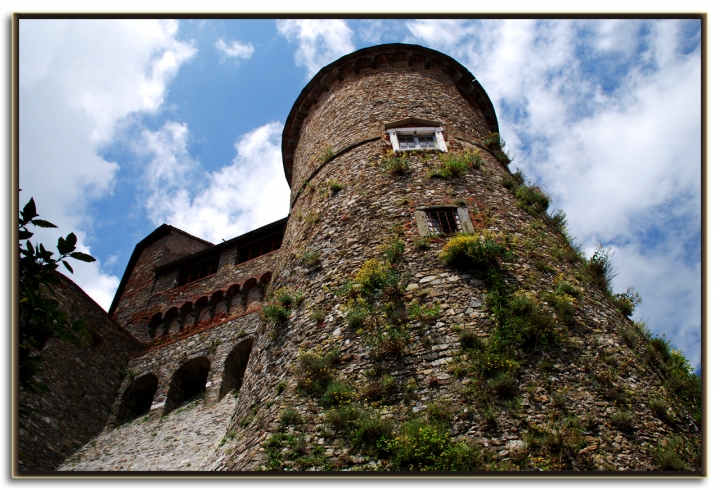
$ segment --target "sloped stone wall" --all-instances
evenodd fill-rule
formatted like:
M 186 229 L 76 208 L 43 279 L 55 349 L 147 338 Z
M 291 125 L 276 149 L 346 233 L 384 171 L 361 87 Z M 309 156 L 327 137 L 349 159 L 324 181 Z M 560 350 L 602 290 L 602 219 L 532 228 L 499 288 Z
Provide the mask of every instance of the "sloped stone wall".
M 19 402 L 21 409 L 18 438 L 19 466 L 21 471 L 52 471 L 65 459 L 102 430 L 106 423 L 118 390 L 123 379 L 123 370 L 131 356 L 141 351 L 141 346 L 76 285 L 64 276 L 60 276 L 61 282 L 55 290 L 59 303 L 72 322 L 83 317 L 87 320 L 87 329 L 92 336 L 81 347 L 52 338 L 42 350 L 43 359 L 42 372 L 38 378 L 47 385 L 50 393 L 42 394 L 20 390 Z

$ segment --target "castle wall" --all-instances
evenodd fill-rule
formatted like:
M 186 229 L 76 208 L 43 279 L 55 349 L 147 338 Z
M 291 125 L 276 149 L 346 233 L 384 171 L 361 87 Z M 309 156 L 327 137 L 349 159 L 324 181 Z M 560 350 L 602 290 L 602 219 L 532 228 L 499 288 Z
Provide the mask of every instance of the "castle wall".
M 210 246 L 208 243 L 171 229 L 168 234 L 160 238 L 143 249 L 137 261 L 116 308 L 113 314 L 114 319 L 139 339 L 146 340 L 143 334 L 143 329 L 137 317 L 140 312 L 144 313 L 155 282 L 154 268 L 180 258 L 200 251 Z
M 76 284 L 61 275 L 61 281 L 54 291 L 62 309 L 72 321 L 82 318 L 87 320 L 86 328 L 92 336 L 81 346 L 62 342 L 56 338 L 50 339 L 43 350 L 42 373 L 37 378 L 48 386 L 49 392 L 44 395 L 21 390 L 19 400 L 21 411 L 18 436 L 19 466 L 21 471 L 52 471 L 66 458 L 102 430 L 110 413 L 118 389 L 123 379 L 123 370 L 130 357 L 141 350 L 140 344 L 124 331 L 91 299 Z

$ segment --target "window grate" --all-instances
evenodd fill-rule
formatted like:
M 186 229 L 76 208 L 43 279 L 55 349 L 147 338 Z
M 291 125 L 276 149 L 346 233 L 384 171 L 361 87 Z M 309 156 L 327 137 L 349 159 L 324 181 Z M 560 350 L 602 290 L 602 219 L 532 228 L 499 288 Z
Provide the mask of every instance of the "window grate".
M 251 244 L 239 247 L 236 264 L 245 262 L 279 249 L 282 243 L 283 237 L 283 232 L 279 232 Z
M 434 149 L 436 145 L 435 138 L 432 134 L 427 135 L 422 135 L 418 136 L 410 135 L 397 135 L 399 148 L 402 150 L 425 149 Z
M 430 210 L 426 212 L 429 231 L 432 233 L 453 234 L 461 229 L 460 219 L 456 209 L 439 209 L 437 210 Z
M 219 255 L 187 267 L 182 268 L 179 272 L 177 285 L 182 286 L 208 276 L 217 273 L 219 262 Z

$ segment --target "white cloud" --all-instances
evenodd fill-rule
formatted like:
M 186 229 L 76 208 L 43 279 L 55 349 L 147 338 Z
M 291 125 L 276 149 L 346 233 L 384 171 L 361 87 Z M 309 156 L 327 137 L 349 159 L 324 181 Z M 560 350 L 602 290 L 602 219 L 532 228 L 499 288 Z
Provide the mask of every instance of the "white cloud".
M 86 237 L 93 233 L 86 212 L 90 201 L 113 191 L 117 163 L 105 160 L 98 154 L 101 146 L 112 141 L 118 123 L 138 112 L 155 112 L 161 107 L 169 81 L 174 77 L 179 67 L 196 53 L 195 47 L 176 40 L 177 22 L 149 20 L 102 20 L 22 19 L 20 23 L 20 116 L 20 168 L 21 206 L 33 195 L 42 216 L 58 225 L 61 230 L 39 232 L 37 239 L 50 244 L 60 235 L 73 231 L 79 236 L 79 248 L 92 253 L 84 244 Z M 103 307 L 108 307 L 119 279 L 104 273 L 99 262 L 87 265 L 79 263 L 73 278 Z
M 700 58 L 698 50 L 685 55 L 681 40 L 682 22 L 663 20 L 639 21 L 540 21 L 528 20 L 498 21 L 425 20 L 407 22 L 412 42 L 421 42 L 450 55 L 469 68 L 489 94 L 499 118 L 500 129 L 517 164 L 531 180 L 538 180 L 567 214 L 572 233 L 590 249 L 597 243 L 612 244 L 619 273 L 616 283 L 618 291 L 634 284 L 646 300 L 637 313 L 649 318 L 652 330 L 667 333 L 697 365 L 699 358 L 700 295 L 699 262 L 688 259 L 684 247 L 697 248 L 700 223 Z
M 238 41 L 232 41 L 229 45 L 222 39 L 218 39 L 214 46 L 222 53 L 221 63 L 228 59 L 232 59 L 236 61 L 239 59 L 247 59 L 251 58 L 254 52 L 254 46 L 250 43 L 242 43 Z
M 306 67 L 308 78 L 312 77 L 324 66 L 342 56 L 356 50 L 352 41 L 353 30 L 349 28 L 344 20 L 332 19 L 328 20 L 318 19 L 289 20 L 277 20 L 277 27 L 280 33 L 290 42 L 298 43 L 298 47 L 295 53 L 295 65 Z
M 236 155 L 232 163 L 211 174 L 199 174 L 199 165 L 190 159 L 187 153 L 187 143 L 190 136 L 185 126 L 177 123 L 169 123 L 155 133 L 146 132 L 143 143 L 145 150 L 154 156 L 146 175 L 148 188 L 152 192 L 145 202 L 148 213 L 157 225 L 166 222 L 214 243 L 229 239 L 268 223 L 287 216 L 289 205 L 289 191 L 281 162 L 280 140 L 283 126 L 277 121 L 265 125 L 241 136 L 235 144 Z

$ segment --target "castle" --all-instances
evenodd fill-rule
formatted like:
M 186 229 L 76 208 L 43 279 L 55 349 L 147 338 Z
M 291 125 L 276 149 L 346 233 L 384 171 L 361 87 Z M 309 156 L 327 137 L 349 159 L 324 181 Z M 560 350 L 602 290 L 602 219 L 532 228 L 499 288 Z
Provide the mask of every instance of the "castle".
M 71 316 L 87 318 L 92 339 L 83 349 L 53 341 L 45 350 L 44 379 L 52 394 L 20 394 L 32 413 L 21 418 L 18 439 L 19 471 L 252 471 L 295 470 L 624 471 L 701 470 L 699 420 L 682 386 L 671 383 L 671 356 L 624 315 L 563 234 L 563 219 L 546 215 L 547 197 L 508 170 L 493 104 L 474 76 L 456 61 L 442 53 L 416 45 L 388 44 L 358 50 L 324 67 L 301 92 L 288 116 L 282 137 L 282 162 L 291 193 L 289 217 L 216 245 L 168 225 L 162 225 L 136 245 L 107 315 L 68 279 L 58 291 Z

